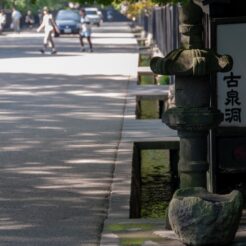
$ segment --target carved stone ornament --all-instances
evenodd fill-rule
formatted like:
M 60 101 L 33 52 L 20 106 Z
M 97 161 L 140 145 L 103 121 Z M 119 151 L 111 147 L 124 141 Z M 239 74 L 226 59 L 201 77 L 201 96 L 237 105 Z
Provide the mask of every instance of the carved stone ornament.
M 231 70 L 233 65 L 233 59 L 228 55 L 220 55 L 216 53 L 212 50 L 200 49 L 177 49 L 170 52 L 165 58 L 158 57 L 154 57 L 151 61 L 150 66 L 152 70 L 155 74 L 169 75 L 188 76 L 203 76 L 211 74 L 209 73 L 222 72 L 227 72 Z
M 168 110 L 164 113 L 162 117 L 162 121 L 167 124 L 170 128 L 177 130 L 196 131 L 205 131 L 209 129 L 213 128 L 219 124 L 223 119 L 223 115 L 219 110 L 212 108 L 189 108 L 179 107 L 175 107 Z

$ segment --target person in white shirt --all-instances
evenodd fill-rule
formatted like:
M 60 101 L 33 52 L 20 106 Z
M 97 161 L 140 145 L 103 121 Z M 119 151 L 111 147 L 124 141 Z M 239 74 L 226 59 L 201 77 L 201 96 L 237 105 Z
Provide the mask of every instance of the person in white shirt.
M 12 27 L 14 31 L 19 33 L 20 31 L 20 20 L 22 16 L 20 12 L 17 10 L 15 9 L 17 8 L 13 8 L 12 15 L 11 14 L 12 20 Z
M 86 13 L 84 9 L 82 9 L 80 10 L 81 20 L 81 30 L 79 36 L 81 47 L 81 51 L 85 51 L 84 43 L 83 39 L 86 38 L 90 48 L 90 52 L 93 52 L 92 44 L 91 39 L 91 27 L 89 18 L 86 15 Z
M 4 10 L 0 10 L 0 34 L 1 34 L 3 30 L 6 23 L 6 13 L 5 15 Z
M 50 45 L 52 49 L 51 54 L 56 54 L 57 52 L 56 48 L 55 47 L 55 43 L 54 43 L 52 35 L 54 31 L 58 32 L 59 34 L 59 29 L 56 24 L 53 18 L 52 14 L 50 14 L 48 8 L 46 7 L 44 7 L 43 12 L 43 19 L 41 25 L 38 27 L 37 32 L 39 32 L 44 29 L 44 39 L 43 43 L 44 47 L 39 51 L 43 54 L 44 54 L 48 47 L 48 45 Z

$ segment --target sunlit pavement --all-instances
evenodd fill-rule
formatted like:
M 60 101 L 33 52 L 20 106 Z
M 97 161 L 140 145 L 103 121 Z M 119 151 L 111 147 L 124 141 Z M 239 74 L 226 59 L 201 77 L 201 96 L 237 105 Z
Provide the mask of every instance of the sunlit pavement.
M 38 50 L 42 47 L 42 34 L 25 32 L 18 34 L 9 33 L 0 37 L 0 159 L 1 164 L 0 175 L 0 245 L 26 246 L 31 245 L 67 245 L 97 245 L 103 221 L 106 215 L 111 180 L 117 147 L 119 141 L 126 93 L 129 77 L 136 76 L 137 58 L 135 41 L 126 24 L 118 24 L 114 23 L 95 28 L 93 33 L 94 53 L 81 53 L 78 36 L 66 36 L 55 39 L 58 53 L 55 57 L 49 54 L 41 55 Z

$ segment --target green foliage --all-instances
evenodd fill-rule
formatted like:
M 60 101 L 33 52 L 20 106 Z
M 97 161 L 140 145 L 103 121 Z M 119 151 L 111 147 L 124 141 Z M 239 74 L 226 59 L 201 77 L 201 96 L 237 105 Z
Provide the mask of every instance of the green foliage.
M 140 59 L 139 66 L 150 66 L 150 55 L 144 55 L 140 53 L 139 56 L 140 54 Z
M 137 17 L 143 10 L 146 11 L 150 10 L 154 5 L 154 2 L 151 0 L 140 0 L 136 2 L 129 2 L 128 5 L 127 15 L 129 19 L 134 18 L 132 17 Z
M 133 17 L 140 13 L 143 9 L 147 10 L 151 8 L 157 3 L 164 5 L 168 3 L 173 3 L 175 4 L 179 2 L 184 3 L 190 0 L 133 0 L 69 0 L 72 2 L 80 3 L 82 5 L 93 5 L 98 4 L 103 6 L 107 6 L 111 5 L 115 6 L 119 6 L 123 3 L 128 3 L 129 5 L 129 12 L 128 14 Z M 52 10 L 56 10 L 65 7 L 69 1 L 66 0 L 0 0 L 0 7 L 2 7 L 6 9 L 10 9 L 14 6 L 16 6 L 20 11 L 25 12 L 28 10 L 33 10 L 31 11 L 36 12 L 41 9 L 45 6 L 47 6 Z
M 159 84 L 162 85 L 169 85 L 170 81 L 170 80 L 169 76 L 165 75 L 164 75 L 160 76 L 160 78 L 158 80 Z
M 142 150 L 141 153 L 141 217 L 150 218 L 164 218 L 166 214 L 166 210 L 168 206 L 168 202 L 165 200 L 170 199 L 172 190 L 171 189 L 170 161 L 169 160 L 169 150 Z
M 151 200 L 147 203 L 145 203 L 141 211 L 141 216 L 144 218 L 163 218 L 163 220 L 166 216 L 166 214 L 169 203 L 164 201 L 159 201 Z
M 152 0 L 156 3 L 158 3 L 163 5 L 171 3 L 172 4 L 179 4 L 177 3 L 185 4 L 191 0 Z
M 132 229 L 139 229 L 143 230 L 143 231 L 152 229 L 152 225 L 148 224 L 144 224 L 130 223 L 123 223 L 125 224 L 121 223 L 123 224 L 111 224 L 107 225 L 106 230 L 107 228 L 107 231 L 117 232 L 128 231 Z
M 139 1 L 135 0 L 114 0 L 118 3 L 122 3 L 123 2 L 128 4 L 128 8 L 127 13 L 129 19 L 130 19 L 137 16 L 143 11 L 145 11 L 145 13 L 148 13 L 149 10 L 158 4 L 160 5 L 164 5 L 169 3 L 174 4 L 179 4 L 177 3 L 185 4 L 191 0 L 137 0 Z
M 93 5 L 97 4 L 106 6 L 111 5 L 114 3 L 114 0 L 74 0 L 71 2 L 76 2 L 81 4 L 82 5 Z
M 116 6 L 118 6 L 123 3 L 128 3 L 131 9 L 130 11 L 132 16 L 134 16 L 138 13 L 141 12 L 142 9 L 146 9 L 151 8 L 154 4 L 158 3 L 164 5 L 168 3 L 174 3 L 172 4 L 183 3 L 184 3 L 190 0 L 139 0 L 141 1 L 133 0 L 69 0 L 72 2 L 76 2 L 81 4 L 82 5 L 92 5 L 97 4 L 105 6 L 111 5 Z M 0 0 L 0 7 L 4 7 L 6 9 L 10 9 L 14 6 L 16 6 L 19 10 L 24 11 L 31 10 L 35 12 L 37 12 L 40 8 L 41 10 L 44 6 L 48 6 L 51 10 L 56 10 L 60 8 L 64 8 L 64 6 L 70 1 L 62 0 Z
M 67 2 L 66 0 L 36 0 L 36 4 L 35 5 L 39 6 L 39 10 L 41 7 L 41 9 L 45 6 L 46 6 L 50 9 L 53 10 L 57 10 L 61 8 L 64 8 L 66 6 Z
M 14 6 L 19 10 L 24 13 L 28 10 L 32 10 L 34 14 L 35 13 L 39 10 L 41 9 L 45 6 L 52 10 L 56 10 L 62 8 L 63 8 L 66 6 L 67 2 L 66 0 L 11 0 L 13 1 L 7 0 L 0 0 L 0 5 L 6 9 L 10 9 L 14 7 Z
M 176 4 L 179 3 L 184 3 L 188 1 L 186 0 L 162 0 L 161 2 L 165 4 L 170 3 Z
M 141 76 L 141 81 L 139 81 L 141 85 L 152 84 L 156 83 L 155 82 L 153 76 L 143 75 L 145 76 Z

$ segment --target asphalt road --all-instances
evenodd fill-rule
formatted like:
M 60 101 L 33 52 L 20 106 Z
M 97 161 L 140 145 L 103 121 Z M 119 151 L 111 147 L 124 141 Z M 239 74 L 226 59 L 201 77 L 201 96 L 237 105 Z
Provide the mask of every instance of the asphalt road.
M 42 55 L 38 52 L 42 42 L 42 34 L 27 32 L 0 36 L 0 191 L 0 245 L 27 246 L 47 245 L 52 246 L 98 245 L 103 222 L 107 213 L 108 199 L 118 144 L 120 140 L 122 120 L 129 76 L 136 76 L 137 58 L 135 42 L 125 23 L 108 23 L 99 28 L 95 28 L 93 35 L 94 53 L 80 53 L 79 41 L 76 36 L 65 36 L 55 39 L 58 51 L 58 55 L 52 56 L 48 54 Z

